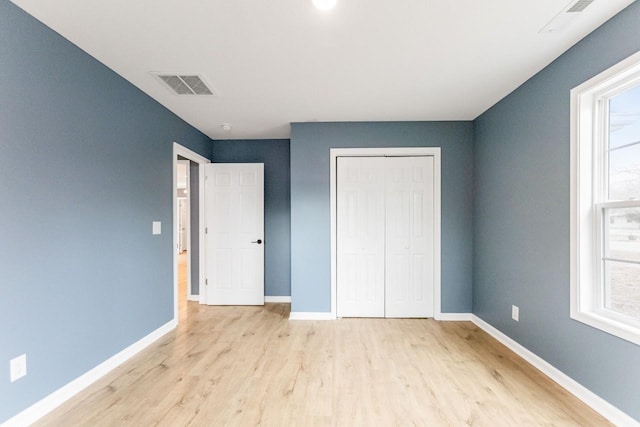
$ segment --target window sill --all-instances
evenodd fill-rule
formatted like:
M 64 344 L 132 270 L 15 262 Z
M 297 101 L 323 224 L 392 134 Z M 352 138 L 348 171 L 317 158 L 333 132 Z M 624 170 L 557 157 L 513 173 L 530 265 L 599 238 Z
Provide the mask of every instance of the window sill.
M 580 312 L 571 312 L 571 318 L 575 320 L 586 324 L 590 326 L 640 346 L 640 327 L 617 320 L 598 312 L 592 312 L 580 311 Z

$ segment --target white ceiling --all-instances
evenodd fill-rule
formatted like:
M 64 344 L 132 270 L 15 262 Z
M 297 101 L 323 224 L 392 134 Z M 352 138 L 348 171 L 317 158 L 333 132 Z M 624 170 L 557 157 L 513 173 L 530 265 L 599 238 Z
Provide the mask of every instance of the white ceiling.
M 482 0 L 339 0 L 336 9 L 322 13 L 313 7 L 310 0 L 13 0 L 15 3 L 140 88 L 196 128 L 215 139 L 264 138 L 289 138 L 291 122 L 341 121 L 473 120 L 598 26 L 634 0 L 596 0 L 563 31 L 547 34 L 538 32 L 572 0 Z M 219 95 L 215 96 L 176 96 L 149 72 L 200 73 Z M 222 130 L 222 122 L 234 125 L 230 133 Z

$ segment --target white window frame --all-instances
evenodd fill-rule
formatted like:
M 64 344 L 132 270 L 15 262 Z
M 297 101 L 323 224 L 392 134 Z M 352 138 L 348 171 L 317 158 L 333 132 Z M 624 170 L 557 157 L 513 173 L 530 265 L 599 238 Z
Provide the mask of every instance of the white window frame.
M 571 90 L 571 252 L 570 257 L 571 303 L 570 312 L 571 318 L 636 344 L 640 345 L 640 321 L 605 308 L 604 301 L 603 256 L 605 231 L 608 224 L 604 224 L 603 211 L 608 208 L 640 207 L 640 201 L 610 201 L 606 199 L 608 172 L 607 146 L 608 142 L 608 104 L 606 100 L 640 83 L 640 51 Z

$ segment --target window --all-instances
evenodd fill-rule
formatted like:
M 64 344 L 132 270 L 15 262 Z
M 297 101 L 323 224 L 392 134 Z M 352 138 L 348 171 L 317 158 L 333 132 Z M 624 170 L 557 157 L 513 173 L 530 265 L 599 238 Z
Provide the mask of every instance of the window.
M 571 318 L 587 324 L 640 345 L 640 52 L 571 90 L 571 158 L 572 162 L 571 205 Z

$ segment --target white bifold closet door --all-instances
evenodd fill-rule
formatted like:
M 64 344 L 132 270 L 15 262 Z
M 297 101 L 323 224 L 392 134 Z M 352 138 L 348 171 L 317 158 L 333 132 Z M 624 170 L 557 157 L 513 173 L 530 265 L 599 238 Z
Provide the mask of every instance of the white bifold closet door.
M 410 157 L 338 157 L 337 164 L 337 312 L 339 317 L 433 317 L 434 257 L 434 159 L 429 156 Z

